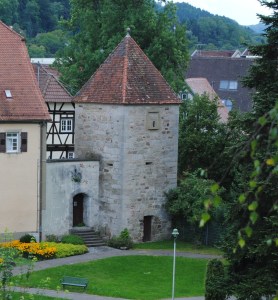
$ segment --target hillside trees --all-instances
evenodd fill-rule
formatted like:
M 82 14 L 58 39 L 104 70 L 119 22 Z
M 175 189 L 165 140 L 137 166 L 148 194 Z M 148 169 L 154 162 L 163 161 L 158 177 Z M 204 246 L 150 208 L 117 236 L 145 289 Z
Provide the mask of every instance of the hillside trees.
M 172 3 L 166 4 L 163 11 L 155 11 L 155 0 L 123 0 L 119 1 L 113 0 L 94 1 L 84 0 L 80 1 L 72 0 L 71 19 L 65 23 L 66 28 L 72 33 L 69 44 L 58 56 L 58 67 L 62 75 L 62 80 L 73 87 L 76 92 L 83 85 L 120 41 L 125 36 L 128 26 L 131 30 L 131 35 L 156 66 L 160 70 L 171 85 L 177 90 L 181 89 L 183 82 L 183 72 L 186 67 L 188 58 L 187 49 L 187 41 L 185 35 L 185 28 L 178 24 L 175 13 L 175 8 Z

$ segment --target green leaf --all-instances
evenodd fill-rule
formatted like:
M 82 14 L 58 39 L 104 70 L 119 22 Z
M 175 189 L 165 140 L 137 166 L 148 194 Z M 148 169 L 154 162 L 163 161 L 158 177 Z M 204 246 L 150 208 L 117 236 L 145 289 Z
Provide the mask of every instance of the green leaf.
M 272 245 L 272 239 L 270 239 L 266 241 L 267 245 L 270 246 Z
M 209 199 L 208 199 L 204 201 L 204 206 L 206 210 L 209 210 L 212 204 L 212 201 Z
M 219 197 L 218 195 L 214 197 L 213 202 L 216 208 L 217 207 L 220 205 L 220 204 L 222 200 L 220 196 Z
M 242 249 L 245 245 L 246 244 L 244 239 L 242 238 L 240 238 L 238 242 L 239 245 Z
M 241 194 L 238 199 L 241 204 L 245 202 L 246 198 L 245 194 Z
M 250 180 L 249 185 L 251 188 L 255 188 L 257 186 L 257 182 L 255 181 L 251 181 Z
M 248 210 L 251 211 L 255 211 L 256 210 L 258 206 L 258 202 L 257 201 L 253 201 L 248 207 Z
M 211 217 L 209 213 L 203 213 L 202 216 L 200 223 L 200 227 L 203 227 L 207 222 L 208 221 L 209 221 Z
M 258 123 L 262 126 L 263 126 L 267 123 L 267 119 L 263 116 L 258 119 Z
M 250 217 L 249 217 L 251 221 L 253 224 L 256 223 L 256 222 L 258 218 L 258 214 L 254 211 L 250 214 Z
M 214 193 L 218 191 L 219 190 L 219 186 L 216 182 L 215 184 L 211 186 L 211 192 Z
M 266 160 L 266 164 L 270 166 L 274 166 L 275 164 L 275 162 L 273 158 L 270 158 Z
M 253 232 L 252 228 L 249 226 L 248 225 L 245 229 L 246 235 L 250 238 Z
M 275 242 L 276 247 L 278 247 L 278 237 L 277 239 L 276 237 Z
M 254 162 L 254 166 L 257 168 L 260 167 L 260 161 L 259 160 L 255 160 Z
M 251 147 L 252 151 L 256 151 L 255 150 L 257 146 L 257 142 L 258 144 L 257 140 L 253 140 L 251 143 Z

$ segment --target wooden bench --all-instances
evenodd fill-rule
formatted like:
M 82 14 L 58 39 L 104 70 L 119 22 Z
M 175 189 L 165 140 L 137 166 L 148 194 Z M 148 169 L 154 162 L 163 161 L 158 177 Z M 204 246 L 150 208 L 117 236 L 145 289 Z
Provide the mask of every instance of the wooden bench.
M 85 290 L 88 284 L 88 279 L 84 278 L 72 277 L 68 276 L 64 276 L 60 281 L 64 289 L 65 286 L 72 286 L 83 287 L 84 289 Z

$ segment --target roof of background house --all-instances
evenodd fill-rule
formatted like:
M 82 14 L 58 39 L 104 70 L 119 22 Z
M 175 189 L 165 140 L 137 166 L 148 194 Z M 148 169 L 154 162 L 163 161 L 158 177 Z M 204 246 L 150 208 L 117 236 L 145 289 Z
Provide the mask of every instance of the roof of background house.
M 31 58 L 31 63 L 38 63 L 42 65 L 51 65 L 55 62 L 55 58 Z
M 0 21 L 0 73 L 0 121 L 41 121 L 50 119 L 47 108 L 45 104 L 34 74 L 30 60 L 25 43 L 24 38 Z
M 186 78 L 197 78 L 199 77 L 206 78 L 221 99 L 229 99 L 235 101 L 235 106 L 242 111 L 250 111 L 252 104 L 252 90 L 243 86 L 241 81 L 248 73 L 249 68 L 253 63 L 255 59 L 240 57 L 241 58 L 221 57 L 211 57 L 193 56 L 190 60 L 188 68 L 186 72 Z M 220 88 L 220 81 L 238 81 L 238 86 L 236 90 L 225 90 Z
M 55 70 L 46 65 L 42 65 L 39 63 L 33 63 L 33 66 L 38 83 L 45 101 L 48 102 L 72 102 L 73 98 L 72 97 L 67 90 L 63 85 L 58 79 L 55 74 L 58 72 Z M 54 70 L 55 75 L 54 73 L 53 75 L 52 70 Z
M 228 110 L 223 104 L 221 100 L 217 94 L 209 83 L 206 78 L 188 78 L 185 80 L 191 91 L 195 94 L 204 95 L 208 96 L 210 100 L 214 100 L 217 99 L 217 110 L 221 121 L 223 122 L 227 122 L 229 114 Z
M 196 50 L 192 53 L 191 57 L 197 57 L 195 56 L 202 57 L 224 57 L 237 58 L 241 56 L 241 52 L 238 50 L 221 50 L 223 51 L 217 50 Z
M 160 73 L 128 33 L 126 36 L 82 88 L 77 95 L 75 99 L 76 102 L 81 102 L 119 104 L 181 104 L 179 99 Z

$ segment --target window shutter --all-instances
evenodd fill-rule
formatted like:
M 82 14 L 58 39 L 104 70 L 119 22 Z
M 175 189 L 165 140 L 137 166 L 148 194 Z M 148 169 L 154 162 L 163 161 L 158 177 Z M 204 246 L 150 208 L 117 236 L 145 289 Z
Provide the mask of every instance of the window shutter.
M 0 152 L 6 152 L 6 134 L 4 133 L 0 133 Z
M 21 135 L 21 152 L 27 152 L 27 132 L 22 132 Z

